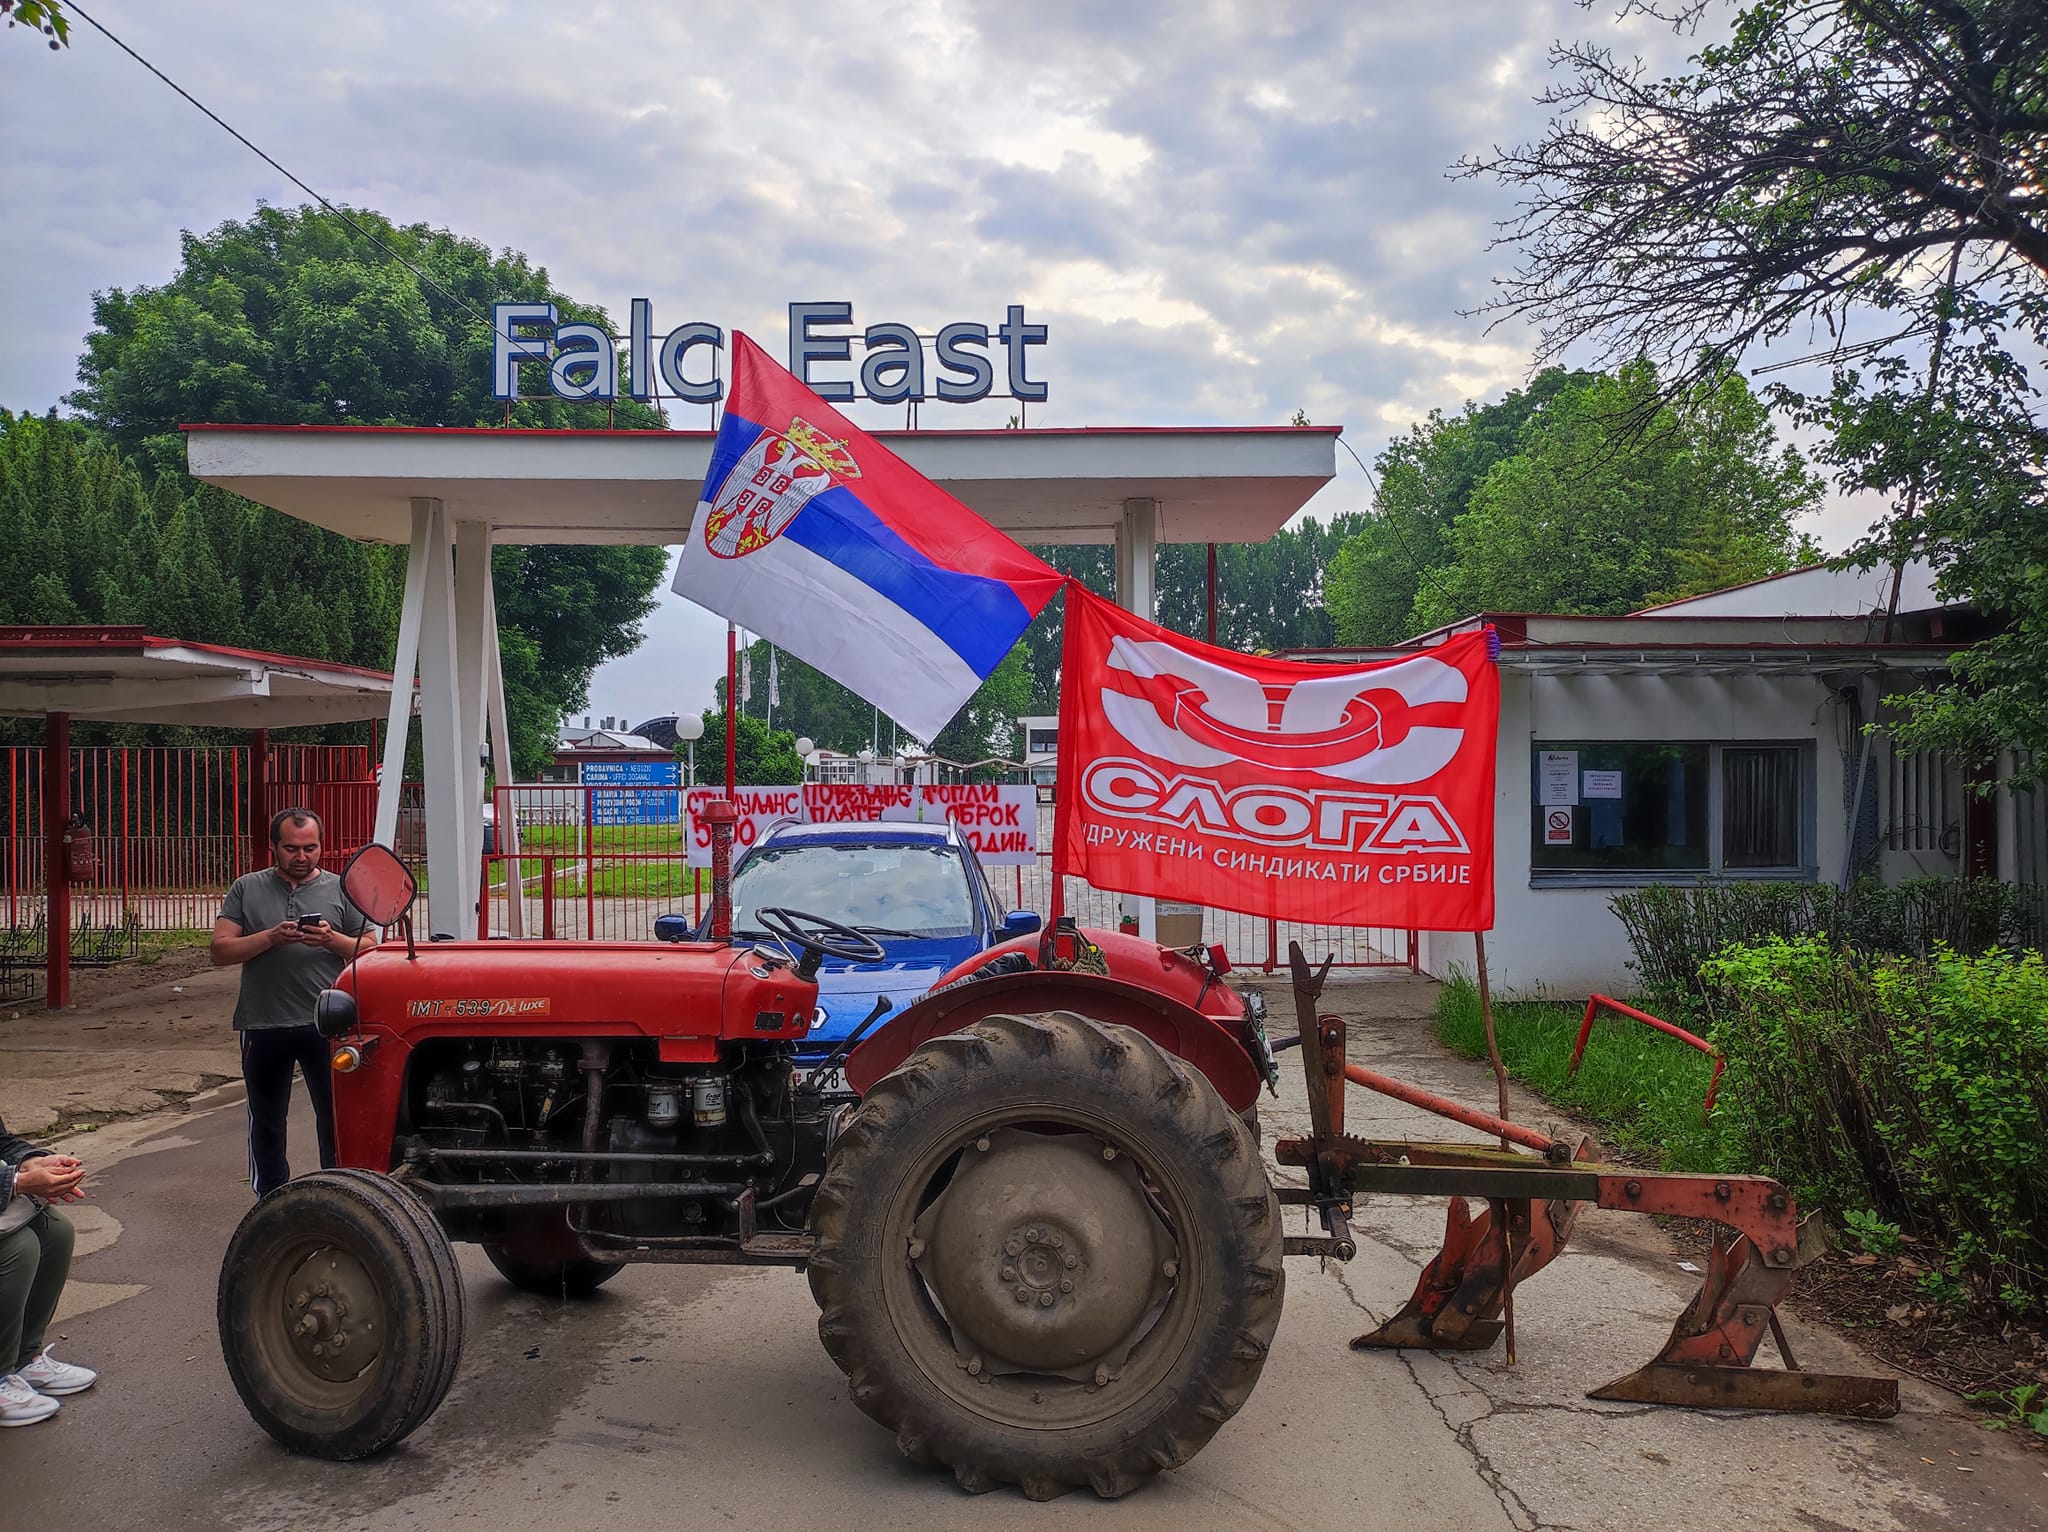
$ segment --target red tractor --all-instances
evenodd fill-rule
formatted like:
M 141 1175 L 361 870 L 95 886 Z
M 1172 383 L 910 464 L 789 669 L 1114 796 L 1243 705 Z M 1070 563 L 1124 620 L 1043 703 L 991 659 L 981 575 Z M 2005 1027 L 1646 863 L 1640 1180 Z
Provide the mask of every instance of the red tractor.
M 1041 1499 L 1083 1484 L 1114 1497 L 1193 1456 L 1250 1395 L 1276 1330 L 1284 1291 L 1282 1217 L 1247 1116 L 1274 1069 L 1260 1002 L 1223 984 L 1224 958 L 1067 926 L 977 955 L 916 1003 L 816 1064 L 800 1064 L 822 958 L 879 959 L 873 938 L 816 913 L 760 910 L 775 943 L 455 942 L 388 942 L 322 998 L 318 1023 L 333 1041 L 340 1168 L 295 1179 L 257 1203 L 231 1238 L 219 1283 L 218 1320 L 229 1373 L 256 1421 L 287 1447 L 332 1458 L 360 1458 L 396 1443 L 430 1417 L 448 1390 L 463 1339 L 464 1295 L 449 1241 L 475 1241 L 514 1286 L 569 1298 L 591 1293 L 629 1261 L 778 1265 L 808 1272 L 825 1349 L 848 1376 L 851 1396 L 915 1460 L 948 1466 L 969 1491 L 1010 1483 Z M 344 874 L 348 895 L 378 925 L 404 924 L 413 881 L 388 850 L 369 847 Z

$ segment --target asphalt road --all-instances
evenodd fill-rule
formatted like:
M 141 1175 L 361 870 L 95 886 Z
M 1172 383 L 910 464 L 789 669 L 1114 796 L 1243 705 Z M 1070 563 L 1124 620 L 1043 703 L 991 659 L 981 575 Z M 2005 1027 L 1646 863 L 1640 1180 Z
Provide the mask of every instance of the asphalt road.
M 808 1286 L 795 1273 L 632 1267 L 590 1302 L 567 1305 L 512 1293 L 471 1247 L 461 1247 L 472 1322 L 449 1402 L 403 1446 L 368 1464 L 338 1465 L 288 1456 L 249 1422 L 226 1377 L 214 1332 L 213 1291 L 220 1249 L 247 1205 L 240 1103 L 116 1125 L 72 1142 L 98 1168 L 64 1318 L 62 1353 L 103 1369 L 103 1382 L 46 1425 L 0 1433 L 0 1526 L 154 1532 L 488 1527 L 493 1532 L 599 1526 L 1005 1528 L 1083 1521 L 1102 1528 L 1246 1529 L 1741 1528 L 2039 1528 L 2048 1505 L 2048 1459 L 1974 1428 L 1927 1391 L 1909 1386 L 1907 1414 L 1888 1424 L 1592 1405 L 1584 1389 L 1646 1360 L 1684 1302 L 1687 1280 L 1642 1220 L 1588 1218 L 1583 1244 L 1521 1293 L 1521 1358 L 1350 1352 L 1343 1343 L 1404 1298 L 1440 1230 L 1441 1204 L 1377 1203 L 1361 1210 L 1362 1255 L 1344 1270 L 1291 1260 L 1285 1318 L 1262 1383 L 1244 1410 L 1192 1464 L 1115 1503 L 1080 1493 L 1040 1506 L 1009 1490 L 969 1499 L 946 1474 L 915 1467 L 846 1399 L 843 1379 L 819 1347 Z M 1297 1107 L 1267 1102 L 1267 1131 L 1300 1131 Z M 1408 1070 L 1440 1088 L 1462 1087 L 1418 1054 Z M 1837 1368 L 1845 1358 L 1795 1326 L 1795 1338 Z M 1401 1126 L 1390 1119 L 1353 1125 L 1371 1133 Z

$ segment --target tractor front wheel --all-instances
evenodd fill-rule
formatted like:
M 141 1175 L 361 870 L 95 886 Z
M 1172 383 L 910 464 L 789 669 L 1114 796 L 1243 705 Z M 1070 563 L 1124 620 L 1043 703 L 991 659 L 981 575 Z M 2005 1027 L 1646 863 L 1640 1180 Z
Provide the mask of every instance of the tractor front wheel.
M 821 1309 L 820 1334 L 861 1409 L 892 1430 L 910 1458 L 951 1466 L 961 1487 L 977 1492 L 1012 1482 L 1036 1500 L 1085 1484 L 1111 1498 L 1192 1457 L 1251 1394 L 1279 1321 L 1283 1292 L 1281 1217 L 1255 1142 L 1203 1076 L 1132 1029 L 1056 1014 L 992 1017 L 968 1030 L 931 1040 L 871 1090 L 839 1139 L 812 1205 L 811 1286 Z
M 433 1415 L 452 1383 L 464 1332 L 464 1291 L 451 1246 L 428 1208 L 393 1179 L 363 1171 L 336 1170 L 301 1176 L 267 1195 L 242 1219 L 225 1252 L 217 1293 L 217 1324 L 227 1370 L 250 1415 L 276 1440 L 295 1450 L 340 1461 L 365 1457 L 397 1443 Z

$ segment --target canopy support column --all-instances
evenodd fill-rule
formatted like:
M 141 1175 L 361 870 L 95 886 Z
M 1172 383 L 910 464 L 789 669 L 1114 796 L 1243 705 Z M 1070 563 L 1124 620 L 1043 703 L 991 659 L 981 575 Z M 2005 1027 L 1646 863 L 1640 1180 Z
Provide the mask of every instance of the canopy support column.
M 391 687 L 378 792 L 374 840 L 396 851 L 406 754 L 409 744 L 414 683 L 417 673 L 422 614 L 425 601 L 428 528 L 438 501 L 416 498 L 411 501 L 412 530 L 402 600 L 400 622 L 394 649 Z
M 465 805 L 453 556 L 453 531 L 443 503 L 430 499 L 427 511 L 419 637 L 419 662 L 424 810 L 428 855 L 428 902 L 431 934 L 458 935 L 469 929 L 474 917 L 473 900 L 463 896 L 474 880 L 463 813 Z M 478 766 L 475 755 L 469 756 L 468 773 L 473 778 Z
M 485 731 L 490 693 L 489 675 L 495 664 L 490 641 L 490 619 L 494 609 L 490 525 L 480 521 L 462 521 L 454 525 L 454 627 L 457 669 L 459 822 L 462 828 L 465 872 L 460 908 L 466 923 L 474 920 L 482 893 L 482 837 L 485 764 Z

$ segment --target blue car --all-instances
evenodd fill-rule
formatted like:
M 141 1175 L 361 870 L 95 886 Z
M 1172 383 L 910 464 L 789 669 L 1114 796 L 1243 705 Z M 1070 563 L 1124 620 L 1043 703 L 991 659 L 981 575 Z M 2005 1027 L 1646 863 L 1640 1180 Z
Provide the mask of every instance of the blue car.
M 891 1005 L 876 1028 L 924 994 L 939 976 L 979 951 L 1040 929 L 1036 912 L 1002 912 L 976 855 L 951 823 L 866 822 L 842 824 L 785 824 L 774 827 L 740 857 L 732 875 L 733 939 L 744 942 L 765 938 L 751 912 L 777 906 L 814 914 L 854 927 L 881 943 L 887 957 L 878 964 L 827 958 L 819 975 L 821 1020 L 807 1037 L 801 1056 L 822 1056 L 870 1016 L 879 997 Z M 708 918 L 697 934 L 708 935 Z

